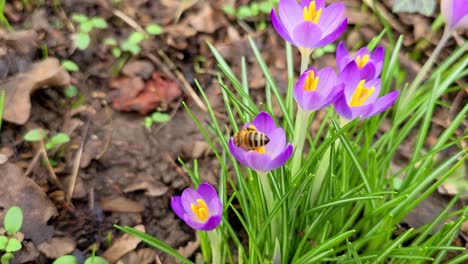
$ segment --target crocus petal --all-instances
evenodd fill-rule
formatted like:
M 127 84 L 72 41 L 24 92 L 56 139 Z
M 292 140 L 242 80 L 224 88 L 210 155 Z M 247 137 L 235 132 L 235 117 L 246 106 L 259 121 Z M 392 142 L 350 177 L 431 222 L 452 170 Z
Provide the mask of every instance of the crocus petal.
M 171 206 L 176 215 L 180 218 L 183 219 L 183 218 L 185 211 L 182 205 L 181 198 L 180 196 L 173 196 L 171 199 Z
M 340 74 L 340 78 L 343 83 L 345 83 L 344 93 L 345 97 L 348 102 L 351 101 L 352 96 L 360 80 L 360 75 L 359 70 L 355 62 L 353 61 L 351 62 L 350 62 Z
M 352 113 L 350 108 L 349 107 L 345 97 L 344 92 L 342 92 L 340 96 L 335 100 L 334 105 L 335 110 L 339 115 L 344 117 L 349 120 L 355 119 L 353 118 L 352 117 Z
M 325 0 L 315 0 L 315 6 L 316 6 L 316 9 L 324 8 L 325 4 Z M 305 7 L 309 7 L 310 3 L 310 2 L 314 1 L 314 0 L 302 0 L 300 6 L 301 4 L 301 8 Z
M 299 4 L 298 4 L 296 0 L 281 0 L 278 5 L 278 9 L 281 22 L 282 22 L 286 29 L 290 32 L 294 29 L 294 27 L 302 21 L 303 11 Z
M 262 112 L 257 115 L 257 116 L 252 122 L 252 123 L 256 128 L 257 130 L 266 134 L 268 134 L 272 132 L 276 127 L 275 123 L 273 119 L 269 114 L 265 112 Z
M 197 192 L 203 199 L 205 201 L 208 203 L 212 201 L 213 200 L 219 200 L 216 190 L 215 191 L 214 187 L 207 183 L 201 183 L 198 188 L 197 191 Z
M 327 35 L 337 28 L 343 20 L 345 12 L 345 7 L 344 3 L 340 2 L 336 3 L 334 3 L 323 9 L 318 25 L 322 31 L 322 35 Z
M 246 151 L 239 147 L 237 147 L 234 143 L 233 137 L 232 139 L 231 137 L 228 143 L 228 146 L 231 153 L 235 158 L 237 160 L 243 165 L 247 166 L 248 165 L 244 157 L 245 152 Z
M 361 117 L 361 119 L 363 119 L 368 116 L 371 111 L 372 111 L 373 105 L 374 104 L 367 104 L 369 105 L 365 105 L 357 107 L 350 107 L 351 113 L 351 119 L 358 118 L 356 117 Z
M 372 63 L 370 62 L 360 69 L 359 70 L 360 74 L 360 78 L 363 79 L 367 80 L 371 80 L 377 77 L 375 64 Z
M 375 102 L 377 99 L 380 93 L 381 85 L 381 80 L 377 78 L 378 79 L 373 79 L 365 83 L 365 87 L 371 88 L 369 87 L 374 87 L 374 92 L 369 96 L 364 104 L 365 105 L 371 104 Z
M 270 141 L 265 147 L 265 151 L 269 156 L 274 158 L 275 157 L 283 150 L 285 145 L 286 145 L 286 136 L 283 129 L 281 128 L 277 128 L 269 134 L 267 135 L 270 139 Z
M 206 223 L 207 222 L 199 222 L 197 218 L 188 214 L 185 214 L 183 218 L 182 218 L 186 224 L 190 226 L 191 228 L 196 229 L 202 229 Z
M 264 171 L 264 172 L 268 171 L 267 166 L 271 161 L 273 159 L 267 155 L 258 153 L 254 151 L 248 151 L 244 156 L 247 163 L 247 166 L 254 170 L 259 171 Z
M 294 45 L 295 45 L 290 35 L 290 34 L 284 25 L 277 16 L 274 9 L 272 9 L 270 17 L 271 17 L 272 24 L 277 33 L 286 41 Z
M 341 24 L 332 32 L 326 36 L 321 36 L 323 37 L 316 45 L 317 47 L 321 47 L 329 44 L 333 42 L 340 37 L 345 30 L 347 26 L 347 18 L 345 18 Z
M 318 86 L 316 91 L 323 97 L 327 97 L 331 90 L 336 86 L 338 82 L 338 78 L 336 73 L 334 69 L 330 67 L 324 67 L 323 69 L 319 70 L 317 74 L 319 78 Z
M 396 100 L 398 96 L 399 92 L 400 91 L 393 91 L 380 98 L 378 98 L 375 102 L 371 112 L 365 117 L 369 117 L 380 113 L 384 111 L 392 105 Z
M 184 209 L 185 213 L 189 214 L 193 216 L 194 215 L 192 210 L 191 208 L 191 204 L 197 204 L 196 200 L 199 199 L 203 199 L 200 195 L 199 193 L 192 189 L 188 188 L 184 190 L 181 196 L 181 203 Z
M 468 6 L 466 0 L 441 0 L 441 10 L 447 24 L 452 28 L 464 27 L 468 27 Z
M 303 101 L 303 105 L 300 105 L 302 109 L 306 110 L 307 111 L 314 111 L 319 109 L 323 107 L 324 101 L 325 98 L 320 95 L 317 91 L 312 91 L 314 92 L 305 92 L 303 96 L 304 96 Z
M 350 60 L 348 51 L 347 50 L 342 40 L 340 42 L 337 47 L 336 52 L 336 61 L 337 67 L 339 71 L 342 71 L 343 69 Z
M 223 208 L 220 200 L 217 196 L 216 199 L 211 200 L 207 205 L 210 211 L 210 215 L 217 215 L 222 214 Z
M 299 47 L 312 49 L 310 48 L 314 48 L 319 46 L 317 44 L 321 38 L 322 34 L 320 29 L 318 26 L 311 22 L 307 21 L 301 23 L 295 27 L 292 34 L 295 45 Z
M 220 223 L 222 219 L 222 216 L 220 215 L 215 215 L 211 217 L 208 220 L 200 229 L 206 231 L 210 231 L 216 228 Z
M 334 103 L 338 98 L 343 91 L 344 89 L 344 83 L 340 83 L 335 86 L 327 97 L 327 101 L 326 101 L 324 106 L 327 106 Z
M 378 47 L 377 47 L 371 55 L 371 60 L 373 61 L 375 68 L 376 74 L 379 75 L 380 75 L 381 71 L 382 71 L 383 63 L 385 55 L 385 51 L 384 47 L 380 46 Z
M 282 166 L 288 161 L 291 156 L 293 151 L 293 147 L 292 144 L 289 143 L 283 151 L 268 164 L 268 166 L 265 171 L 273 170 L 278 168 Z

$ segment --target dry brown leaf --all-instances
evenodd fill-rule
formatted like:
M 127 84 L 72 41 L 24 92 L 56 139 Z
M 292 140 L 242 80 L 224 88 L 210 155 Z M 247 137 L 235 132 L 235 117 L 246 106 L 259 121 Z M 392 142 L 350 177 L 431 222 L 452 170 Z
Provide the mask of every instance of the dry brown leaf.
M 33 64 L 31 71 L 16 74 L 11 78 L 4 82 L 0 82 L 0 91 L 5 89 L 5 102 L 3 111 L 3 120 L 17 124 L 23 124 L 29 119 L 31 108 L 30 95 L 38 89 L 48 86 L 64 86 L 70 84 L 70 76 L 66 70 L 61 66 L 58 59 L 54 58 L 49 58 Z
M 38 247 L 39 251 L 43 253 L 48 257 L 54 259 L 55 259 L 61 256 L 66 255 L 72 252 L 76 247 L 76 243 L 73 239 L 66 237 L 54 237 L 38 245 Z
M 131 263 L 146 264 L 150 264 L 155 263 L 156 253 L 156 251 L 152 249 L 148 248 L 143 248 L 136 251 L 133 251 L 124 256 L 122 260 L 123 260 L 124 263 Z
M 200 238 L 197 232 L 196 234 L 196 239 L 197 240 L 188 242 L 186 246 L 178 248 L 178 252 L 183 256 L 187 258 L 193 255 L 194 252 L 199 248 L 200 244 Z
M 135 249 L 141 240 L 131 235 L 127 234 L 123 234 L 123 235 L 115 240 L 111 247 L 106 250 L 101 256 L 107 260 L 110 264 L 114 263 L 128 253 Z M 142 225 L 138 225 L 133 228 L 142 232 L 145 232 L 145 227 Z
M 124 212 L 139 213 L 143 211 L 145 207 L 141 204 L 137 202 L 121 196 L 117 197 L 106 198 L 102 199 L 100 203 L 101 208 L 105 211 L 116 212 Z
M 209 33 L 209 34 L 213 33 L 218 29 L 224 26 L 226 21 L 223 15 L 215 14 L 213 7 L 207 3 L 203 5 L 200 11 L 187 17 L 187 21 L 193 28 L 199 32 Z
M 168 188 L 167 186 L 160 182 L 152 178 L 151 176 L 139 175 L 137 179 L 132 183 L 127 186 L 124 190 L 125 193 L 143 190 L 147 191 L 144 193 L 149 196 L 158 197 L 163 195 L 167 192 Z
M 37 37 L 36 31 L 28 30 L 26 31 L 8 32 L 8 33 L 0 35 L 0 41 L 4 42 L 7 46 L 13 49 L 24 56 L 34 49 L 34 42 L 36 41 Z
M 20 252 L 16 255 L 14 259 L 15 263 L 29 263 L 35 260 L 36 260 L 40 253 L 38 251 L 35 246 L 33 242 L 23 242 L 23 247 Z
M 50 238 L 53 233 L 53 228 L 47 225 L 47 221 L 53 216 L 57 215 L 57 211 L 55 207 L 41 188 L 33 181 L 29 178 L 24 176 L 20 168 L 8 162 L 0 166 L 0 207 L 7 208 L 14 206 L 18 206 L 22 209 L 24 216 L 24 222 L 21 231 L 28 238 L 32 239 L 34 243 L 38 244 Z M 0 219 L 3 219 L 4 215 L 2 214 Z
M 126 63 L 122 69 L 122 74 L 123 74 L 130 77 L 139 76 L 143 78 L 144 79 L 149 79 L 154 71 L 154 67 L 152 63 L 146 60 L 134 60 L 136 61 L 131 61 Z

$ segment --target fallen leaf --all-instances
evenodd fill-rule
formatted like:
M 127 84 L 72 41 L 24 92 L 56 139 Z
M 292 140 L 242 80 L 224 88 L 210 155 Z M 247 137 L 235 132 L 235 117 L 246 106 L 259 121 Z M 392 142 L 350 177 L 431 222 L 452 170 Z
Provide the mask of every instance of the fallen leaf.
M 111 247 L 106 250 L 101 256 L 105 258 L 110 264 L 114 263 L 128 253 L 135 249 L 141 240 L 131 235 L 127 234 L 123 234 L 123 235 L 115 240 L 111 246 Z M 142 232 L 145 232 L 145 227 L 142 225 L 138 225 L 133 228 Z
M 199 32 L 210 33 L 208 34 L 214 33 L 218 29 L 224 26 L 226 21 L 223 15 L 219 14 L 215 14 L 213 8 L 210 4 L 206 3 L 198 12 L 191 15 L 187 17 L 188 22 L 193 28 Z
M 185 155 L 193 159 L 198 159 L 207 155 L 211 152 L 211 148 L 209 144 L 207 142 L 203 141 L 194 141 L 196 142 L 191 142 L 183 146 L 182 150 Z
M 124 212 L 139 213 L 143 211 L 145 207 L 141 204 L 137 202 L 121 196 L 117 197 L 105 198 L 101 200 L 100 204 L 101 208 L 105 211 L 114 212 Z
M 124 256 L 122 260 L 124 264 L 125 263 L 130 263 L 147 264 L 151 264 L 155 262 L 156 255 L 156 251 L 152 249 L 148 248 L 143 248 L 136 251 L 133 251 Z
M 13 206 L 17 206 L 22 209 L 24 217 L 24 221 L 20 231 L 25 234 L 25 238 L 32 239 L 36 245 L 50 238 L 53 234 L 53 228 L 47 225 L 47 221 L 53 216 L 57 215 L 57 211 L 55 207 L 41 188 L 33 181 L 29 178 L 24 176 L 19 167 L 8 162 L 0 166 L 0 207 L 7 208 Z M 3 221 L 4 213 L 3 211 L 0 220 Z
M 167 192 L 168 188 L 167 186 L 160 182 L 154 179 L 150 176 L 147 176 L 139 175 L 137 179 L 134 182 L 130 184 L 123 190 L 125 193 L 137 191 L 144 190 L 146 195 L 154 197 L 158 197 L 163 195 Z
M 186 246 L 178 248 L 178 252 L 183 256 L 187 258 L 193 255 L 194 252 L 199 248 L 200 244 L 200 238 L 197 232 L 196 234 L 196 240 L 194 241 L 189 241 Z
M 118 85 L 119 94 L 113 101 L 113 107 L 118 110 L 125 111 L 136 111 L 142 114 L 146 114 L 154 110 L 161 103 L 173 101 L 180 96 L 182 92 L 177 83 L 162 77 L 158 72 L 154 72 L 151 79 L 145 82 L 144 89 L 141 90 L 139 86 L 132 90 L 125 85 Z M 142 79 L 138 77 L 134 77 L 131 79 L 137 78 Z
M 54 237 L 38 245 L 38 247 L 39 251 L 43 253 L 48 257 L 54 259 L 58 258 L 58 257 L 66 255 L 72 252 L 76 247 L 76 243 L 73 239 L 66 237 Z
M 29 263 L 35 260 L 36 260 L 40 253 L 38 251 L 35 246 L 33 242 L 24 242 L 23 240 L 23 247 L 21 251 L 15 256 L 14 261 L 16 263 Z
M 413 13 L 417 12 L 426 16 L 431 16 L 435 9 L 436 4 L 435 0 L 395 0 L 393 8 L 393 12 L 406 12 Z
M 66 70 L 64 70 L 60 64 L 58 59 L 54 58 L 49 58 L 33 64 L 30 71 L 22 73 L 18 73 L 4 82 L 0 82 L 0 91 L 5 90 L 5 102 L 3 111 L 3 120 L 17 124 L 23 124 L 29 119 L 31 108 L 30 95 L 38 89 L 48 86 L 67 86 L 70 82 L 70 76 Z
M 143 78 L 144 79 L 149 79 L 154 71 L 154 67 L 152 63 L 146 60 L 134 60 L 136 61 L 131 61 L 126 63 L 121 72 L 125 75 L 130 77 L 139 76 Z
M 26 55 L 36 48 L 34 47 L 37 37 L 36 32 L 31 30 L 23 31 L 10 32 L 0 35 L 0 41 L 5 43 L 8 47 L 14 50 L 23 55 Z

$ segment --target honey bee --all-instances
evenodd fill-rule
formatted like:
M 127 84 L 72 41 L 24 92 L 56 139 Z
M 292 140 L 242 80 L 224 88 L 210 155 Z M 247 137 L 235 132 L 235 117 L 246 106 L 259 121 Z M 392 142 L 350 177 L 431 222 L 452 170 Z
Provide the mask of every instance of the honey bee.
M 270 140 L 267 135 L 263 133 L 256 130 L 255 126 L 251 125 L 245 128 L 244 128 L 233 135 L 235 145 L 246 150 L 254 150 L 262 147 L 266 145 Z

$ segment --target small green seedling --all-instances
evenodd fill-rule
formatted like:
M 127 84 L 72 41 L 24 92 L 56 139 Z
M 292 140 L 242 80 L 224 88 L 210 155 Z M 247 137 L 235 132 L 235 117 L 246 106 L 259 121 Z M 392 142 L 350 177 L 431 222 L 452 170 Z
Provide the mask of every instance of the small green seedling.
M 92 249 L 92 253 L 90 257 L 89 257 L 85 260 L 84 264 L 108 264 L 107 260 L 101 257 L 97 256 L 95 256 L 96 246 L 97 245 L 93 245 Z M 76 264 L 78 263 L 76 257 L 75 257 L 71 255 L 66 255 L 61 257 L 60 257 L 53 262 L 53 264 Z
M 70 60 L 63 60 L 61 64 L 64 69 L 70 72 L 75 72 L 79 71 L 79 66 L 74 62 Z
M 86 15 L 74 13 L 70 18 L 79 24 L 79 29 L 75 36 L 75 40 L 78 50 L 85 50 L 89 45 L 91 40 L 89 34 L 93 29 L 104 29 L 108 26 L 106 22 L 103 18 L 97 17 L 87 17 Z
M 0 250 L 5 252 L 0 259 L 1 264 L 8 264 L 11 259 L 15 256 L 11 253 L 21 250 L 22 246 L 21 242 L 14 236 L 21 228 L 23 221 L 23 214 L 21 208 L 14 206 L 9 208 L 5 216 L 4 222 L 4 226 L 6 233 L 0 236 Z
M 53 149 L 69 142 L 70 138 L 67 134 L 63 133 L 59 133 L 49 138 L 47 138 L 47 134 L 44 130 L 40 129 L 33 129 L 29 131 L 23 136 L 23 140 L 30 142 L 36 142 L 41 140 L 45 140 L 45 148 L 48 150 Z
M 231 5 L 227 4 L 223 7 L 223 11 L 227 14 L 235 17 L 240 20 L 244 20 L 250 18 L 256 17 L 261 13 L 266 14 L 270 14 L 271 10 L 275 7 L 278 1 L 276 0 L 268 0 L 259 2 L 253 2 L 247 5 L 241 5 L 236 11 L 236 8 Z
M 145 127 L 149 129 L 151 129 L 152 124 L 155 123 L 162 123 L 170 121 L 170 116 L 167 114 L 159 112 L 155 112 L 150 116 L 145 117 L 144 124 Z
M 132 32 L 125 41 L 124 41 L 119 45 L 117 41 L 112 38 L 108 38 L 104 40 L 104 45 L 110 46 L 112 47 L 111 52 L 114 57 L 120 58 L 123 52 L 127 52 L 133 55 L 138 55 L 141 51 L 140 43 L 150 35 L 159 35 L 164 32 L 163 28 L 157 24 L 150 24 L 145 27 L 146 32 Z
M 77 97 L 78 91 L 77 87 L 71 84 L 65 88 L 65 96 L 70 99 L 75 97 L 76 95 Z

